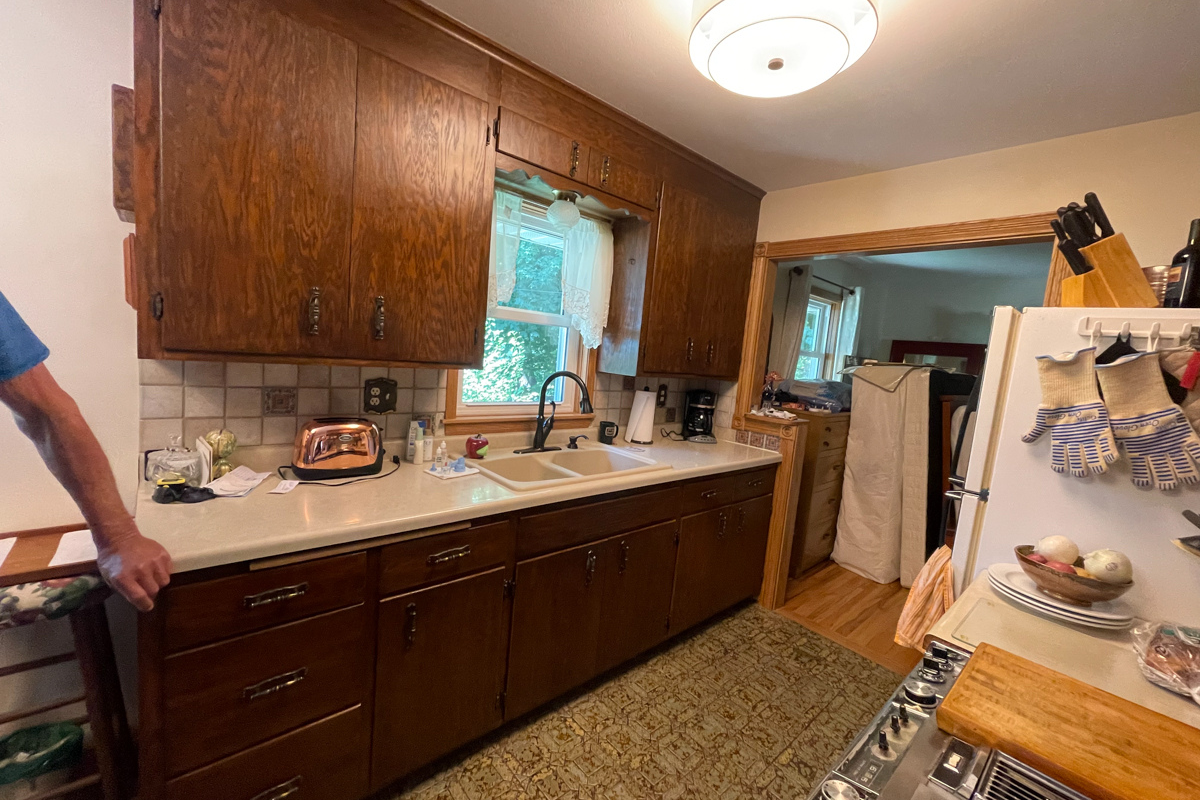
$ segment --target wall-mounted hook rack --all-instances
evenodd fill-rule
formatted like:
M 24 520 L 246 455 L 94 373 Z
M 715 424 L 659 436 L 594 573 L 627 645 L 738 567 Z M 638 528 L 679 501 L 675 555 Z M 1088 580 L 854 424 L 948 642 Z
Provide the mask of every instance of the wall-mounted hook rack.
M 1079 335 L 1093 340 L 1104 337 L 1129 337 L 1145 339 L 1156 345 L 1163 340 L 1176 344 L 1186 344 L 1191 337 L 1194 330 L 1200 330 L 1200 317 L 1190 321 L 1180 320 L 1166 320 L 1124 315 L 1082 316 L 1077 327 Z

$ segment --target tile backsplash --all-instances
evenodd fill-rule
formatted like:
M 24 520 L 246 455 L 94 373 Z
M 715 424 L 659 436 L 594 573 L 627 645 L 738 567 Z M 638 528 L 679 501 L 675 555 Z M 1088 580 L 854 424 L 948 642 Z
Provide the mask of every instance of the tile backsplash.
M 185 446 L 212 429 L 224 427 L 236 433 L 240 445 L 278 445 L 291 443 L 300 424 L 320 415 L 359 415 L 375 421 L 388 439 L 405 438 L 413 415 L 445 416 L 446 370 L 204 361 L 140 360 L 140 450 L 164 448 L 173 436 L 182 436 Z M 629 377 L 599 373 L 593 400 L 598 420 L 615 421 L 624 429 L 628 422 L 636 388 L 647 386 L 656 391 L 661 383 L 668 386 L 667 406 L 656 410 L 656 425 L 676 428 L 682 424 L 686 390 L 706 388 L 717 394 L 714 432 L 720 440 L 734 440 L 731 423 L 736 383 L 724 381 L 650 376 Z M 385 415 L 366 414 L 362 411 L 363 381 L 376 377 L 389 377 L 398 383 L 397 412 Z M 675 409 L 675 423 L 667 423 L 667 409 Z
M 199 361 L 140 360 L 140 449 L 145 450 L 167 446 L 172 435 L 182 436 L 186 446 L 211 429 L 225 427 L 236 434 L 241 445 L 275 445 L 292 443 L 300 422 L 327 414 L 364 416 L 376 422 L 389 439 L 404 438 L 413 415 L 444 416 L 446 376 L 445 370 Z M 390 377 L 398 383 L 397 413 L 384 415 L 364 414 L 362 381 L 375 377 Z

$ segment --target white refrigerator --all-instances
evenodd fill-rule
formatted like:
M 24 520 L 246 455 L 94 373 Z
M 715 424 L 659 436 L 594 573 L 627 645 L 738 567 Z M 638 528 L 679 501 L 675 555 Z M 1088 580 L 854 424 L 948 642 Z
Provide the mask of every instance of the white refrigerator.
M 1137 487 L 1131 482 L 1129 462 L 1124 452 L 1106 474 L 1081 479 L 1052 471 L 1050 434 L 1029 445 L 1020 439 L 1034 423 L 1041 396 L 1035 357 L 1079 350 L 1094 343 L 1101 353 L 1126 328 L 1137 350 L 1166 349 L 1185 343 L 1192 328 L 1200 329 L 1200 309 L 1091 309 L 998 307 L 995 311 L 974 434 L 953 553 L 957 594 L 993 563 L 1017 563 L 1013 548 L 1051 534 L 1067 534 L 1084 552 L 1107 547 L 1126 553 L 1134 564 L 1134 586 L 1124 597 L 1139 618 L 1200 625 L 1200 559 L 1176 547 L 1171 540 L 1200 533 L 1180 513 L 1186 509 L 1200 510 L 1200 486 L 1183 486 L 1172 491 Z

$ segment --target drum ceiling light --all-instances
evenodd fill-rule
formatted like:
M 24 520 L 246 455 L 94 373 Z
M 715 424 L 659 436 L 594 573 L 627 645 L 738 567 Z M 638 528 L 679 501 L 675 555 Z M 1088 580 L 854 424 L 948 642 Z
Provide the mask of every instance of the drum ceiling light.
M 824 82 L 857 61 L 873 42 L 878 28 L 878 17 L 871 0 L 718 0 L 694 0 L 695 23 L 690 40 L 690 55 L 699 72 L 728 90 L 751 97 L 781 97 L 801 93 Z

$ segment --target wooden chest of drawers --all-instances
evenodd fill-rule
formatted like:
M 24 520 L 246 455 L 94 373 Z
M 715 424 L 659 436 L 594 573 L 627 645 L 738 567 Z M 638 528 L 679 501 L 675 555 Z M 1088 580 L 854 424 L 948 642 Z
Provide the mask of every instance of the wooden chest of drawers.
M 809 432 L 806 442 L 803 471 L 796 519 L 795 536 L 792 549 L 790 575 L 795 576 L 827 559 L 833 548 L 841 497 L 847 439 L 850 423 L 850 413 L 827 415 L 792 412 L 809 421 Z

